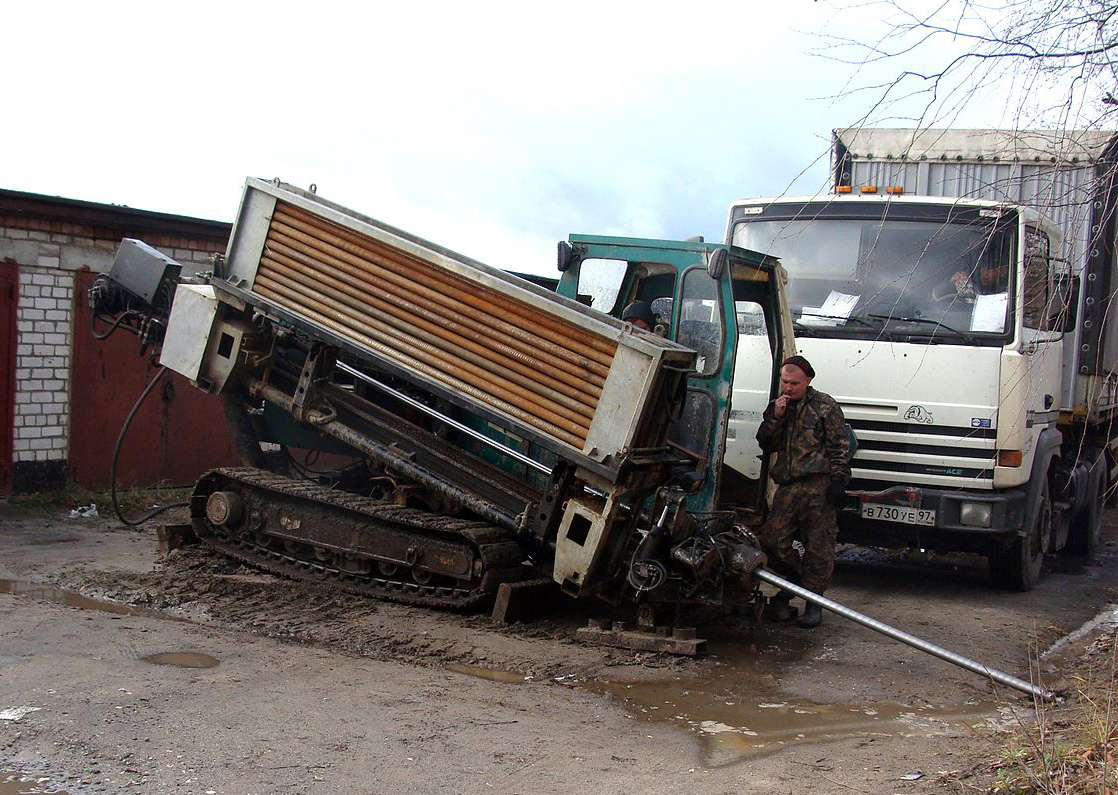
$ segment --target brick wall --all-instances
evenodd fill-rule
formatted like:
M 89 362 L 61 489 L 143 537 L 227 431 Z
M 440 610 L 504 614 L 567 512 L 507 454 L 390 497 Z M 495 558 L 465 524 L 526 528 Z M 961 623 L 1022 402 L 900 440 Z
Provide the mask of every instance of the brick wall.
M 95 272 L 107 272 L 122 237 L 138 237 L 182 264 L 186 273 L 210 270 L 212 253 L 223 252 L 229 229 L 227 224 L 76 201 L 0 190 L 0 259 L 18 264 L 19 273 L 12 476 L 12 491 L 19 492 L 58 488 L 66 484 L 70 437 L 70 407 L 73 335 L 89 331 L 73 327 L 74 302 L 86 299 L 74 294 L 74 272 L 85 267 Z M 105 440 L 108 450 L 113 440 Z
M 17 341 L 14 434 L 14 462 L 65 460 L 67 456 L 69 414 L 69 388 L 72 336 L 73 274 L 58 268 L 57 252 L 39 256 L 39 263 L 53 261 L 53 267 L 21 267 L 17 319 L 18 336 Z

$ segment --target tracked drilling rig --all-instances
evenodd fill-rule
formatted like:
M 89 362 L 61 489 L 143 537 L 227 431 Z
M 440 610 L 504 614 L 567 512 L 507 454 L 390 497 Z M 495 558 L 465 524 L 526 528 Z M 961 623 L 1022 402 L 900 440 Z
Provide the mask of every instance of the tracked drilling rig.
M 765 505 L 765 470 L 743 473 L 724 466 L 739 333 L 765 334 L 772 356 L 766 366 L 736 376 L 767 399 L 777 387 L 779 364 L 794 349 L 778 261 L 732 245 L 573 235 L 558 247 L 559 284 L 554 292 L 282 183 L 248 179 L 227 251 L 210 274 L 184 279 L 177 263 L 138 240 L 123 240 L 110 273 L 97 278 L 89 294 L 94 318 L 134 331 L 163 365 L 147 392 L 168 368 L 221 398 L 245 466 L 210 470 L 197 481 L 189 505 L 193 531 L 209 545 L 255 566 L 286 576 L 326 580 L 350 592 L 435 607 L 466 608 L 491 601 L 502 586 L 546 578 L 573 598 L 594 597 L 634 615 L 642 629 L 661 628 L 689 605 L 726 612 L 761 605 L 760 581 L 783 587 L 886 634 L 1019 689 L 1043 695 L 1040 689 L 893 629 L 769 573 L 750 529 L 760 523 Z M 266 450 L 308 449 L 348 462 L 326 477 Z M 659 323 L 650 333 L 617 319 L 631 300 L 650 302 Z M 686 638 L 671 650 L 693 653 L 702 647 Z M 665 648 L 650 632 L 646 648 Z
M 247 467 L 209 471 L 197 483 L 190 506 L 194 529 L 205 541 L 230 554 L 278 573 L 334 579 L 344 589 L 413 603 L 462 608 L 491 599 L 501 583 L 544 575 L 573 597 L 598 596 L 611 603 L 729 605 L 754 599 L 753 569 L 762 558 L 734 521 L 757 515 L 762 488 L 752 489 L 748 506 L 719 491 L 736 340 L 735 291 L 765 306 L 776 351 L 782 345 L 782 305 L 774 259 L 728 246 L 579 236 L 559 248 L 568 297 L 476 262 L 286 184 L 249 179 L 225 257 L 208 278 L 180 280 L 174 263 L 138 241 L 124 241 L 112 271 L 93 288 L 94 310 L 104 317 L 133 311 L 163 365 L 223 399 Z M 589 261 L 612 263 L 611 309 L 639 296 L 668 301 L 660 334 L 644 332 L 578 301 L 578 277 Z M 350 455 L 342 489 L 290 476 L 261 450 L 261 443 Z M 759 375 L 767 390 L 774 382 L 772 370 Z

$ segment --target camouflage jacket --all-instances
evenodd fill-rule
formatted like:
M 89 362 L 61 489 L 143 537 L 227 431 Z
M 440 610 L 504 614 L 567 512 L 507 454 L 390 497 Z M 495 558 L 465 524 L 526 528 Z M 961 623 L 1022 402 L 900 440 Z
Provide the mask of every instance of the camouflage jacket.
M 843 413 L 836 401 L 828 395 L 809 387 L 804 398 L 789 404 L 783 417 L 778 420 L 774 415 L 774 400 L 765 410 L 756 437 L 763 452 L 774 453 L 769 474 L 777 484 L 786 484 L 814 474 L 826 474 L 845 483 L 850 479 L 849 440 Z

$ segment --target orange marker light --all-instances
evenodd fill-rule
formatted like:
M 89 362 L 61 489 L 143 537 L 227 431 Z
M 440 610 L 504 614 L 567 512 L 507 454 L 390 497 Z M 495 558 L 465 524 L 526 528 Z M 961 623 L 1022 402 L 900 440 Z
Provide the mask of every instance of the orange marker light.
M 1019 467 L 1022 465 L 1023 455 L 1022 451 L 1018 450 L 999 450 L 998 455 L 998 465 L 1005 467 Z

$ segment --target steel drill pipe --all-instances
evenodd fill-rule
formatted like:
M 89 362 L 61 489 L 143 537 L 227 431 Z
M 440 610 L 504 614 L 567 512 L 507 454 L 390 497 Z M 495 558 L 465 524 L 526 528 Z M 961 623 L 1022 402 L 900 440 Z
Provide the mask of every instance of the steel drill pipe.
M 583 406 L 579 412 L 566 405 L 565 396 L 556 395 L 518 374 L 510 372 L 467 350 L 459 349 L 438 335 L 431 334 L 404 319 L 391 315 L 373 316 L 363 297 L 352 297 L 330 283 L 336 281 L 325 274 L 318 274 L 313 289 L 299 279 L 299 275 L 268 253 L 261 261 L 270 265 L 269 274 L 261 279 L 286 277 L 281 281 L 328 307 L 327 299 L 354 310 L 352 314 L 332 308 L 335 319 L 350 324 L 399 351 L 422 358 L 430 364 L 448 371 L 467 373 L 474 377 L 470 381 L 479 387 L 496 392 L 525 409 L 545 416 L 561 418 L 588 432 L 593 412 Z
M 492 353 L 494 358 L 505 357 L 513 368 L 518 366 L 528 373 L 539 373 L 549 365 L 557 369 L 554 376 L 543 374 L 544 380 L 558 391 L 589 405 L 595 404 L 603 379 L 586 370 L 571 372 L 574 368 L 568 363 L 537 351 L 526 351 L 509 343 L 507 339 L 494 336 L 495 332 L 471 319 L 461 322 L 443 314 L 447 310 L 433 301 L 425 305 L 415 304 L 415 290 L 408 294 L 382 280 L 373 281 L 368 274 L 345 262 L 329 257 L 315 257 L 298 249 L 300 245 L 280 232 L 269 236 L 265 252 L 294 268 L 290 260 L 318 273 L 326 273 L 369 296 L 390 304 L 394 313 L 420 319 L 425 323 L 436 326 L 452 339 L 463 340 Z
M 279 292 L 287 297 L 300 313 L 307 314 L 309 305 L 319 316 L 332 318 L 331 326 L 353 338 L 378 342 L 381 350 L 398 361 L 419 361 L 426 365 L 429 373 L 445 383 L 460 383 L 473 389 L 477 394 L 488 395 L 516 408 L 524 414 L 547 422 L 584 441 L 589 429 L 589 423 L 578 423 L 560 416 L 551 410 L 510 391 L 503 382 L 490 378 L 436 350 L 414 340 L 406 347 L 400 347 L 400 343 L 408 341 L 386 329 L 377 321 L 362 322 L 322 300 L 323 296 L 314 294 L 309 288 L 298 282 L 291 283 L 274 272 L 270 276 L 258 275 L 257 281 L 261 288 Z M 466 369 L 474 380 L 468 380 L 456 374 Z
M 300 275 L 313 276 L 313 284 L 320 290 L 353 309 L 359 316 L 370 313 L 373 308 L 383 320 L 394 327 L 454 355 L 462 358 L 500 378 L 508 380 L 556 405 L 556 412 L 567 415 L 559 406 L 571 412 L 572 420 L 580 416 L 588 420 L 593 416 L 594 406 L 588 405 L 552 388 L 550 382 L 544 383 L 539 371 L 520 362 L 497 356 L 480 344 L 451 332 L 438 324 L 425 319 L 419 311 L 407 312 L 371 292 L 367 286 L 335 271 L 328 271 L 293 259 L 268 247 L 261 263 L 286 273 L 297 281 Z
M 330 329 L 350 338 L 354 338 L 371 349 L 394 360 L 399 361 L 437 381 L 450 385 L 475 399 L 521 420 L 578 449 L 582 449 L 585 438 L 550 423 L 467 383 L 448 375 L 444 372 L 412 357 L 402 357 L 398 351 L 368 336 L 354 332 L 347 323 L 337 321 L 325 314 L 303 306 L 296 311 Z M 298 305 L 301 296 L 284 286 L 258 275 L 258 282 L 254 289 L 258 294 L 283 306 L 293 304 Z
M 760 567 L 754 573 L 759 579 L 781 588 L 875 631 L 958 666 L 1041 699 L 1049 700 L 1056 697 L 1052 692 L 1019 678 L 965 657 L 891 626 L 795 584 Z
M 487 316 L 479 319 L 475 309 L 417 281 L 384 268 L 369 260 L 344 252 L 326 250 L 317 239 L 290 226 L 275 218 L 268 233 L 267 246 L 276 248 L 308 265 L 312 264 L 347 272 L 360 282 L 403 301 L 426 299 L 425 312 L 438 314 L 448 326 L 465 326 L 468 332 L 507 346 L 532 359 L 542 359 L 556 369 L 568 375 L 567 382 L 576 386 L 587 383 L 600 387 L 608 371 L 607 367 L 560 347 L 535 339 L 527 332 L 499 318 Z
M 362 452 L 389 470 L 415 481 L 477 514 L 485 520 L 514 532 L 518 532 L 519 526 L 517 519 L 479 496 L 452 485 L 428 470 L 411 462 L 405 453 L 379 443 L 351 427 L 335 419 L 331 420 L 320 412 L 312 411 L 309 417 L 319 429 Z M 248 383 L 250 392 L 289 412 L 293 409 L 293 398 L 277 387 L 255 379 Z
M 552 343 L 562 350 L 573 351 L 608 368 L 616 346 L 613 341 L 579 328 L 559 318 L 552 317 L 510 297 L 470 282 L 436 265 L 305 213 L 282 203 L 277 206 L 273 221 L 284 221 L 315 240 L 340 252 L 374 261 L 418 283 L 438 282 L 445 293 L 493 318 L 514 315 L 532 327 L 530 343 Z M 522 333 L 527 333 L 521 326 L 512 325 Z
M 278 214 L 272 220 L 272 227 L 323 256 L 330 256 L 359 266 L 363 264 L 377 266 L 404 279 L 411 285 L 428 285 L 433 291 L 433 300 L 436 305 L 453 305 L 457 313 L 504 331 L 530 345 L 559 355 L 584 368 L 608 368 L 615 346 L 611 341 L 605 340 L 611 347 L 607 354 L 587 344 L 594 339 L 585 331 L 567 323 L 567 337 L 550 331 L 545 334 L 538 321 L 543 317 L 528 317 L 525 323 L 531 331 L 511 321 L 519 314 L 494 300 L 498 295 L 429 266 L 414 258 L 397 261 L 390 258 L 388 250 L 376 250 L 340 239 L 336 235 L 323 231 L 310 222 L 301 222 L 284 214 Z M 404 285 L 405 290 L 414 289 Z
M 277 207 L 277 215 L 291 219 L 298 220 L 318 230 L 318 235 L 339 245 L 349 245 L 366 253 L 379 256 L 406 269 L 409 273 L 417 270 L 442 283 L 445 288 L 458 290 L 465 286 L 468 300 L 481 299 L 476 285 L 467 286 L 467 282 L 436 264 L 347 229 L 288 205 L 281 203 Z M 547 324 L 556 332 L 555 341 L 566 344 L 575 339 L 579 345 L 612 357 L 613 345 L 611 341 L 580 329 L 574 329 L 582 333 L 572 338 L 570 324 L 558 318 L 554 318 L 554 323 Z M 481 287 L 489 296 L 488 302 L 500 304 L 500 312 L 517 314 L 531 323 L 539 319 L 537 311 L 510 296 Z

